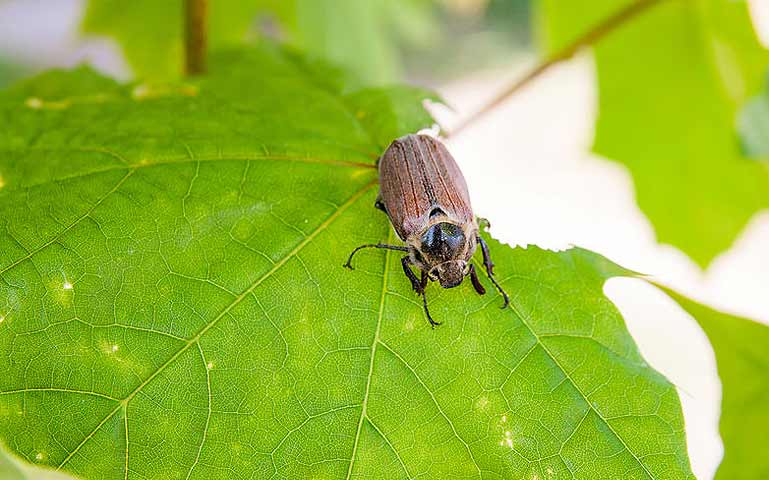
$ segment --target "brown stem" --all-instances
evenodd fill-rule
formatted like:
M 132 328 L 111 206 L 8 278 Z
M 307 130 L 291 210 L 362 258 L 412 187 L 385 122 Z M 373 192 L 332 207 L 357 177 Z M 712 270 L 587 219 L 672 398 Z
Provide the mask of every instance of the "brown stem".
M 609 33 L 656 4 L 660 3 L 664 0 L 637 0 L 614 13 L 568 45 L 547 58 L 484 105 L 461 122 L 445 136 L 454 136 L 501 104 L 554 65 L 572 57 L 582 48 L 595 44 Z
M 206 69 L 207 33 L 207 0 L 185 0 L 184 6 L 185 24 L 185 50 L 186 56 L 185 69 L 186 75 L 196 75 L 204 73 Z

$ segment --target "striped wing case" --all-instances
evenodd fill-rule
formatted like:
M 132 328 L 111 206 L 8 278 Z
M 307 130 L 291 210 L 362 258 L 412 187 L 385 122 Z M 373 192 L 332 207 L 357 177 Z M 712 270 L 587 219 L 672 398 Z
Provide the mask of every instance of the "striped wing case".
M 409 135 L 393 141 L 381 158 L 379 164 L 379 173 L 380 187 L 379 200 L 385 207 L 390 220 L 401 240 L 406 240 L 415 235 L 421 235 L 430 224 L 430 218 L 444 214 L 453 223 L 463 226 L 474 221 L 466 183 L 464 178 L 454 159 L 441 142 L 427 135 Z

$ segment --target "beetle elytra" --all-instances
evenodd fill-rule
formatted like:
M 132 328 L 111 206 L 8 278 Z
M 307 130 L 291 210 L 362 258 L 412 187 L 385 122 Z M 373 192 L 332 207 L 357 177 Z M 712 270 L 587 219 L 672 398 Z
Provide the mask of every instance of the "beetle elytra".
M 432 327 L 441 323 L 433 320 L 429 312 L 425 292 L 428 280 L 438 281 L 443 288 L 452 288 L 461 284 L 465 276 L 469 276 L 477 293 L 484 295 L 485 290 L 470 259 L 480 244 L 486 274 L 504 299 L 503 309 L 509 305 L 509 297 L 493 276 L 493 267 L 488 246 L 479 234 L 479 227 L 472 210 L 465 180 L 453 157 L 441 142 L 427 135 L 408 135 L 393 141 L 379 160 L 378 165 L 380 189 L 375 206 L 386 213 L 397 234 L 406 246 L 390 245 L 382 243 L 362 245 L 353 250 L 344 266 L 352 269 L 352 258 L 360 249 L 371 248 L 389 249 L 408 253 L 401 260 L 403 270 L 416 293 L 422 297 L 425 314 Z M 421 278 L 417 278 L 411 266 L 417 267 L 421 272 Z

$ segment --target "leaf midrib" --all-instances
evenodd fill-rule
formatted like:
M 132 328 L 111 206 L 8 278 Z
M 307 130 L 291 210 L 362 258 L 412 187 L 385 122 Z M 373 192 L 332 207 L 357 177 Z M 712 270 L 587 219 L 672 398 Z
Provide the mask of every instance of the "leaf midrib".
M 384 310 L 387 288 L 387 283 L 391 250 L 386 250 L 384 264 L 382 286 L 379 309 L 375 331 L 370 351 L 370 361 L 360 416 L 358 422 L 353 444 L 353 448 L 346 477 L 346 480 L 350 479 L 352 473 L 359 442 L 360 434 L 364 420 L 368 417 L 366 414 L 371 382 L 375 361 L 377 346 L 379 342 L 380 328 Z M 402 461 L 400 461 L 408 477 L 410 478 L 408 471 Z M 392 234 L 388 231 L 388 244 Z

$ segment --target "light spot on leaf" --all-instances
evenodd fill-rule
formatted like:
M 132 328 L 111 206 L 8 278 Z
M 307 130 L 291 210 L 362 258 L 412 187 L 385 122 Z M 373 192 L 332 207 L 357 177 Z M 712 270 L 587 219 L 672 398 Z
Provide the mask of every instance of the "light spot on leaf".
M 215 368 L 214 362 L 210 361 L 209 361 L 206 366 L 208 370 L 211 370 Z
M 487 397 L 483 396 L 478 399 L 476 403 L 476 407 L 480 409 L 483 409 L 488 405 L 489 401 Z
M 43 106 L 43 101 L 39 98 L 35 97 L 31 97 L 26 100 L 25 105 L 30 108 L 33 109 L 41 109 Z
M 117 344 L 113 344 L 111 347 L 111 351 L 113 352 L 117 352 L 119 350 L 119 346 Z
M 35 459 L 38 461 L 42 461 L 45 459 L 45 455 L 43 452 L 39 452 L 35 455 Z
M 73 284 L 68 281 L 65 281 L 62 286 L 63 289 L 66 290 L 72 290 L 73 288 Z
M 131 95 L 134 100 L 142 100 L 150 97 L 151 92 L 151 88 L 146 84 L 140 84 L 132 88 Z
M 2 175 L 0 175 L 0 189 L 4 188 L 6 184 Z
M 192 96 L 197 96 L 199 89 L 195 86 L 191 85 L 173 86 L 154 85 L 144 84 L 139 84 L 132 89 L 131 96 L 134 100 L 139 101 L 148 100 L 167 96 L 178 95 L 191 97 Z
M 29 108 L 37 110 L 42 109 L 55 110 L 59 110 L 68 108 L 71 104 L 71 100 L 45 101 L 37 97 L 30 97 L 25 101 L 25 105 Z
M 512 431 L 508 430 L 504 432 L 504 438 L 499 442 L 500 446 L 505 446 L 513 450 L 514 440 L 512 435 Z

